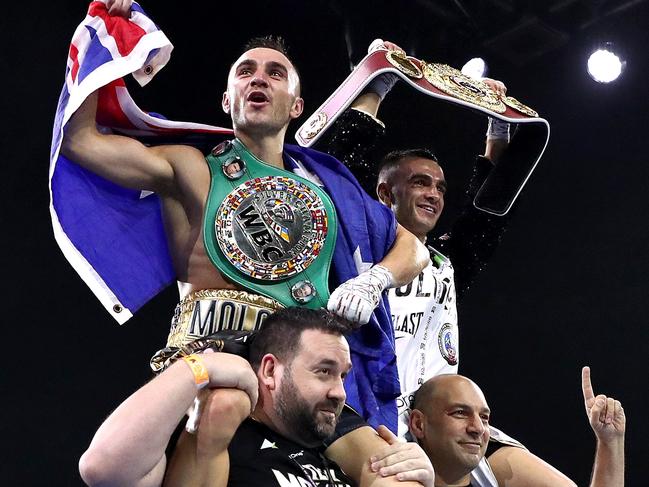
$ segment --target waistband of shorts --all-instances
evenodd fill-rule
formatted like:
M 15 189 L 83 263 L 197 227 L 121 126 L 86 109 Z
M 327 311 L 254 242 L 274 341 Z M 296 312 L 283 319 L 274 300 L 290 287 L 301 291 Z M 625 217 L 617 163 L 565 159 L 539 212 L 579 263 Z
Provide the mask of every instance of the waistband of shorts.
M 205 289 L 192 292 L 180 301 L 175 309 L 167 342 L 167 347 L 179 347 L 197 339 L 223 329 L 246 330 L 253 330 L 259 327 L 265 316 L 283 307 L 278 301 L 261 295 L 241 290 L 219 289 Z M 210 323 L 202 321 L 202 316 L 195 317 L 196 313 L 201 313 L 201 306 L 206 307 L 214 305 L 213 313 L 208 313 Z M 228 322 L 219 327 L 218 323 L 225 319 L 224 313 L 228 313 Z
M 261 308 L 269 309 L 275 311 L 284 307 L 277 301 L 268 297 L 242 290 L 224 289 L 205 289 L 203 290 L 193 291 L 183 298 L 177 305 L 181 308 L 188 306 L 193 306 L 193 303 L 200 300 L 224 300 L 243 303 L 255 306 Z

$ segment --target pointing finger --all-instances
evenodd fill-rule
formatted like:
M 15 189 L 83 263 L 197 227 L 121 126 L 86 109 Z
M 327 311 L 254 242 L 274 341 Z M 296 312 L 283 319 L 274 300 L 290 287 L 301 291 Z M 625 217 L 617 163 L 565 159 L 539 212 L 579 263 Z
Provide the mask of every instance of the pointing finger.
M 582 388 L 584 400 L 587 407 L 592 406 L 592 402 L 594 398 L 594 394 L 591 381 L 590 369 L 587 365 L 582 368 Z

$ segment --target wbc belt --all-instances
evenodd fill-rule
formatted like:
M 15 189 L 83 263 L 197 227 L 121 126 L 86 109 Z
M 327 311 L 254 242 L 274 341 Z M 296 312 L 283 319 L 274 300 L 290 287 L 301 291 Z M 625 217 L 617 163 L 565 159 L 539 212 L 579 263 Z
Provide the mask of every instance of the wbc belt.
M 501 97 L 483 82 L 467 77 L 458 70 L 446 65 L 429 63 L 406 55 L 399 51 L 377 50 L 367 55 L 335 91 L 307 120 L 297 131 L 296 138 L 299 144 L 308 147 L 315 143 L 339 116 L 374 78 L 384 73 L 394 73 L 415 89 L 436 99 L 451 103 L 517 125 L 515 133 L 507 149 L 478 192 L 473 203 L 479 209 L 497 215 L 503 215 L 508 212 L 542 156 L 549 139 L 549 124 L 533 110 L 511 96 Z
M 225 277 L 256 293 L 276 300 L 284 306 L 305 306 L 311 308 L 325 307 L 329 298 L 328 277 L 337 231 L 337 223 L 334 205 L 328 195 L 315 184 L 290 172 L 271 166 L 256 157 L 236 138 L 218 145 L 207 158 L 211 174 L 211 184 L 205 211 L 203 231 L 206 252 L 212 262 Z

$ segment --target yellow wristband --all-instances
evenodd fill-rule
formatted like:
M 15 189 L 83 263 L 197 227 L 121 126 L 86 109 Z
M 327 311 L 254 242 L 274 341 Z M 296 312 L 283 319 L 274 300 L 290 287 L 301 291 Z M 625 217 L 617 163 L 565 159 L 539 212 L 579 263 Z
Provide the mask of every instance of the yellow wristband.
M 194 376 L 195 383 L 200 390 L 209 384 L 209 377 L 208 372 L 200 356 L 195 354 L 192 354 L 188 356 L 182 358 L 189 366 Z

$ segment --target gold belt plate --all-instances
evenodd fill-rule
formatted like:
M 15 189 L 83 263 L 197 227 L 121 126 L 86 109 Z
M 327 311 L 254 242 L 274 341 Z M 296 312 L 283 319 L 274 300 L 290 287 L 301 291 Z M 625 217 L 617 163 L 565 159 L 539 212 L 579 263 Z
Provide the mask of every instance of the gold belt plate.
M 445 64 L 423 63 L 423 74 L 425 79 L 434 86 L 445 93 L 462 100 L 487 109 L 497 113 L 504 113 L 506 110 L 506 106 L 497 93 L 495 92 L 484 83 L 473 79 L 465 75 L 460 71 Z

